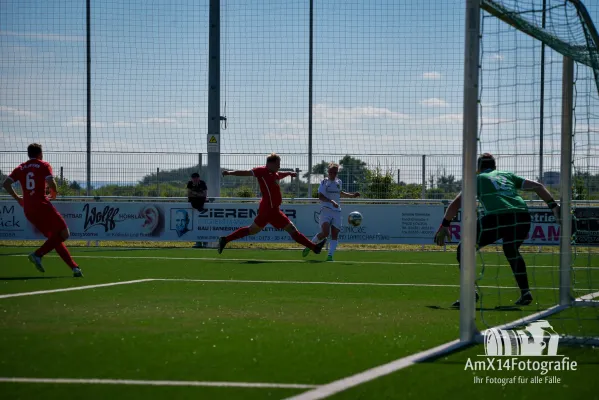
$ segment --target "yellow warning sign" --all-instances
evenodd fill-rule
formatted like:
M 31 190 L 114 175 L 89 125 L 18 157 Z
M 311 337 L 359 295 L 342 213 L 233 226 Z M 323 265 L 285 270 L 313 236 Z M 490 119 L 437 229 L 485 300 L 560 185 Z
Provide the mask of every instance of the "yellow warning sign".
M 209 141 L 209 143 L 213 144 L 217 144 L 218 142 L 217 143 L 217 139 L 214 135 L 212 136 L 211 137 Z

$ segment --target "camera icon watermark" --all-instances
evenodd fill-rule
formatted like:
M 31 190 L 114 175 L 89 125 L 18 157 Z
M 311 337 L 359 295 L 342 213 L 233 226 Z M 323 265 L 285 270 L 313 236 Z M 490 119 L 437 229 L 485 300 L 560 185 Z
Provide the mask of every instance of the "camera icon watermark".
M 494 328 L 489 329 L 485 332 L 484 339 L 485 356 L 557 356 L 559 337 L 547 320 L 539 320 L 531 323 L 523 329 L 509 330 Z
M 560 337 L 547 320 L 537 320 L 520 329 L 512 329 L 490 328 L 484 332 L 484 347 L 485 355 L 480 355 L 478 359 L 468 358 L 463 370 L 475 372 L 484 372 L 486 376 L 473 376 L 474 383 L 500 384 L 504 386 L 508 384 L 559 384 L 563 376 L 547 374 L 554 372 L 561 374 L 565 371 L 576 371 L 578 367 L 577 361 L 571 361 L 569 357 L 557 354 Z M 537 374 L 537 376 L 521 376 L 515 375 L 509 378 L 491 375 L 495 371 L 523 372 Z

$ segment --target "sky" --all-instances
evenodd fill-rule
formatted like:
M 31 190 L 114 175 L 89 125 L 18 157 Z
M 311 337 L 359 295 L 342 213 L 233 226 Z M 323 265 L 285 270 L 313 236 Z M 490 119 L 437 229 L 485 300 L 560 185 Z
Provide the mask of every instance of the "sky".
M 459 176 L 461 160 L 464 0 L 372 0 L 314 1 L 313 162 L 337 161 L 345 154 L 354 155 L 409 182 L 419 182 L 422 175 L 422 155 L 427 155 L 426 175 L 444 170 Z M 92 165 L 94 181 L 134 182 L 147 173 L 197 164 L 201 152 L 206 163 L 208 83 L 208 0 L 115 0 L 91 2 Z M 309 2 L 305 0 L 221 1 L 221 114 L 228 118 L 221 128 L 222 167 L 244 169 L 263 162 L 264 155 L 273 151 L 284 154 L 283 167 L 308 169 L 308 134 Z M 80 181 L 84 177 L 86 141 L 86 41 L 85 0 L 4 0 L 0 2 L 0 170 L 6 171 L 23 158 L 23 150 L 31 141 L 43 142 L 50 161 L 64 167 L 66 176 Z M 481 150 L 503 154 L 503 164 L 521 174 L 538 174 L 539 134 L 540 44 L 497 23 L 493 18 L 483 18 L 481 118 Z M 582 166 L 592 155 L 599 165 L 599 117 L 593 113 L 598 99 L 588 68 L 579 68 L 578 98 L 585 101 L 577 106 L 577 152 Z M 545 143 L 546 169 L 558 168 L 561 84 L 561 58 L 548 50 L 546 73 Z M 586 1 L 592 19 L 599 22 L 599 3 Z

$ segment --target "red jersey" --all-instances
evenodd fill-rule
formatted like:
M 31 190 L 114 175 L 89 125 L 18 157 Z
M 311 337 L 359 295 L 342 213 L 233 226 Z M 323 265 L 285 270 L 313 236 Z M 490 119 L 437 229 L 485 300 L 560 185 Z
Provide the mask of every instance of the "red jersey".
M 278 181 L 283 178 L 278 172 L 272 172 L 265 166 L 257 167 L 251 170 L 253 174 L 258 180 L 262 195 L 262 199 L 260 203 L 260 208 L 271 208 L 269 209 L 277 208 L 282 204 L 282 197 Z
M 14 182 L 19 182 L 23 190 L 24 207 L 25 213 L 29 210 L 33 210 L 37 207 L 44 204 L 50 204 L 46 194 L 46 179 L 53 176 L 51 167 L 49 163 L 41 160 L 31 159 L 30 160 L 18 166 L 9 176 Z

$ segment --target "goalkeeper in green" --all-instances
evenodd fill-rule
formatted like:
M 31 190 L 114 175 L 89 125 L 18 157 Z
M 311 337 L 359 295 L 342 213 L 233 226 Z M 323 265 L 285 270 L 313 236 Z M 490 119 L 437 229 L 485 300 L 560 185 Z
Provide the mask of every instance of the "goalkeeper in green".
M 544 200 L 559 223 L 560 208 L 546 188 L 540 183 L 523 178 L 511 173 L 497 170 L 495 158 L 488 152 L 478 157 L 477 195 L 478 200 L 483 209 L 483 216 L 478 219 L 477 228 L 477 249 L 494 243 L 501 239 L 503 240 L 503 251 L 510 265 L 521 293 L 520 298 L 516 301 L 515 305 L 529 305 L 533 299 L 529 286 L 525 261 L 520 253 L 519 249 L 528 235 L 531 225 L 531 219 L 527 205 L 519 194 L 517 190 L 533 191 Z M 443 221 L 435 236 L 435 242 L 440 246 L 444 246 L 446 238 L 450 237 L 449 225 L 461 207 L 461 192 L 447 208 Z M 457 251 L 457 258 L 460 263 L 461 243 Z M 459 308 L 460 304 L 457 300 L 452 306 Z M 476 302 L 480 296 L 476 292 Z

